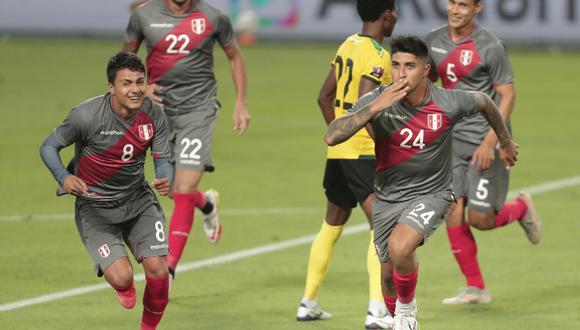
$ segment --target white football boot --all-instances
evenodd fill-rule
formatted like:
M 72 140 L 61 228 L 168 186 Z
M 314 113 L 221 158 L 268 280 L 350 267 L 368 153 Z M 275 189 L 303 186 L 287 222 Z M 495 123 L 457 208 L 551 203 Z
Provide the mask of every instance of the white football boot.
M 296 316 L 296 321 L 304 321 L 325 320 L 329 319 L 333 316 L 331 314 L 323 310 L 319 307 L 317 303 L 315 303 L 309 308 L 305 302 L 301 302 L 298 308 Z
M 487 290 L 472 286 L 468 286 L 459 289 L 457 295 L 453 297 L 447 298 L 442 301 L 442 304 L 449 305 L 474 304 L 489 304 L 491 301 L 491 295 Z
M 397 300 L 395 315 L 394 320 L 394 330 L 419 330 L 419 325 L 417 319 L 418 310 L 416 301 L 414 298 L 413 301 L 408 304 L 402 304 Z
M 220 221 L 218 216 L 219 194 L 216 190 L 210 189 L 204 193 L 208 201 L 213 204 L 213 210 L 208 214 L 203 214 L 204 222 L 203 227 L 207 238 L 209 242 L 214 244 L 218 243 L 221 237 L 222 231 L 222 225 Z
M 521 225 L 525 232 L 529 241 L 533 244 L 537 244 L 541 241 L 542 228 L 542 224 L 537 213 L 535 208 L 530 194 L 525 192 L 520 192 L 518 198 L 524 202 L 527 206 L 527 210 L 523 218 L 519 223 Z

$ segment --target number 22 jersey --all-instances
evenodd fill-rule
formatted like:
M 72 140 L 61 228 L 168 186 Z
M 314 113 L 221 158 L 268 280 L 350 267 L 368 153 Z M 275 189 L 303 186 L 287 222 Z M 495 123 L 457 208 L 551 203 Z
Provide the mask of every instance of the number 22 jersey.
M 368 79 L 379 85 L 391 82 L 390 68 L 391 64 L 389 53 L 371 37 L 359 34 L 354 34 L 347 38 L 339 48 L 335 57 L 331 62 L 334 68 L 337 84 L 336 97 L 334 102 L 335 110 L 335 119 L 344 116 L 348 111 L 359 99 L 359 86 L 361 79 Z M 354 159 L 374 157 L 374 142 L 364 128 L 348 140 L 336 146 L 328 147 L 327 159 Z

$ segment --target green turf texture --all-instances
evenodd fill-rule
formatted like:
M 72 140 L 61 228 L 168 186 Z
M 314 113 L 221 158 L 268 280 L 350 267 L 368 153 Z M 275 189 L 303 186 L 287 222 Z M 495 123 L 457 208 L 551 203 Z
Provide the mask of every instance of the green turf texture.
M 202 187 L 220 190 L 222 210 L 285 208 L 304 208 L 288 214 L 223 216 L 224 230 L 222 241 L 216 246 L 207 243 L 201 229 L 199 215 L 182 262 L 199 260 L 316 233 L 323 219 L 325 200 L 321 186 L 326 147 L 322 139 L 325 126 L 316 104 L 317 92 L 328 70 L 336 44 L 261 44 L 243 49 L 249 76 L 248 108 L 253 118 L 246 135 L 240 137 L 232 130 L 233 88 L 227 62 L 218 48 L 215 66 L 222 103 L 214 141 L 213 158 L 218 171 L 203 178 Z M 518 224 L 490 232 L 474 232 L 479 243 L 480 263 L 494 300 L 487 306 L 444 306 L 439 302 L 464 284 L 449 248 L 444 227 L 440 228 L 425 247 L 419 250 L 421 268 L 417 296 L 420 307 L 419 319 L 422 329 L 575 329 L 580 323 L 580 268 L 578 260 L 580 223 L 580 187 L 576 186 L 535 196 L 536 205 L 544 220 L 544 238 L 539 246 L 530 246 Z M 121 41 L 42 39 L 5 39 L 0 42 L 0 133 L 0 184 L 0 216 L 73 213 L 73 198 L 54 198 L 55 183 L 37 154 L 40 143 L 76 104 L 106 91 L 105 65 L 109 57 L 120 48 Z M 294 321 L 296 309 L 303 292 L 309 248 L 307 244 L 264 255 L 178 274 L 168 307 L 159 329 L 362 329 L 368 299 L 366 269 L 367 233 L 344 236 L 338 243 L 328 276 L 319 296 L 320 305 L 335 315 L 333 320 L 303 324 Z M 579 54 L 511 52 L 516 78 L 517 97 L 513 128 L 522 155 L 511 176 L 512 189 L 580 175 L 578 100 Z M 73 219 L 17 222 L 0 221 L 0 304 L 102 282 L 93 275 L 91 261 L 79 240 Z M 137 283 L 138 305 L 131 311 L 121 309 L 111 289 L 0 313 L 0 329 L 137 329 L 140 318 L 143 282 Z M 354 212 L 350 225 L 365 223 L 361 211 Z M 161 199 L 167 213 L 173 205 L 165 198 Z M 72 155 L 69 147 L 62 158 Z M 154 176 L 149 165 L 148 178 Z

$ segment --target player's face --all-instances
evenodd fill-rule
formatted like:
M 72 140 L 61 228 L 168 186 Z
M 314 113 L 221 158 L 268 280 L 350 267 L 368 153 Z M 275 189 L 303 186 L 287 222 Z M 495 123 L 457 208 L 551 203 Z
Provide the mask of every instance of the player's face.
M 131 112 L 138 110 L 141 106 L 143 102 L 145 93 L 145 75 L 143 72 L 133 71 L 126 69 L 118 70 L 113 84 L 109 84 L 109 90 L 113 99 L 113 103 Z
M 428 75 L 430 66 L 422 59 L 417 57 L 413 54 L 401 52 L 392 54 L 392 68 L 391 68 L 393 80 L 395 82 L 401 79 L 406 79 L 409 87 L 409 91 L 408 94 L 412 93 L 417 87 L 424 82 Z
M 398 19 L 398 7 L 396 3 L 395 4 L 393 10 L 387 13 L 386 15 L 388 15 L 384 21 L 383 34 L 386 38 L 391 36 L 393 32 Z
M 482 0 L 479 1 L 475 0 L 448 0 L 447 9 L 448 18 L 448 22 L 450 27 L 456 29 L 460 29 L 469 25 L 473 22 L 476 15 L 480 13 L 483 8 Z

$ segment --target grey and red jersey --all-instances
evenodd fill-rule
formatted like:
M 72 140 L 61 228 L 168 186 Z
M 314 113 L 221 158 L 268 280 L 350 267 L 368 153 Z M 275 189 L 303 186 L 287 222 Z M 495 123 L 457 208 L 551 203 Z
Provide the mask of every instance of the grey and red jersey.
M 445 89 L 458 89 L 470 91 L 480 91 L 488 94 L 498 105 L 499 97 L 493 86 L 511 83 L 514 79 L 512 68 L 508 58 L 507 52 L 501 40 L 480 25 L 476 25 L 473 33 L 454 43 L 449 36 L 449 26 L 445 25 L 429 33 L 426 38 L 426 42 L 429 48 L 430 61 L 440 78 Z M 477 114 L 456 125 L 454 137 L 459 140 L 478 145 L 483 141 L 489 129 L 488 124 L 481 114 Z
M 476 113 L 474 95 L 464 91 L 442 89 L 426 81 L 429 94 L 420 106 L 414 107 L 404 102 L 399 101 L 383 111 L 375 115 L 371 122 L 374 134 L 376 159 L 375 192 L 379 200 L 393 203 L 409 201 L 417 197 L 444 191 L 451 191 L 452 169 L 452 127 L 463 118 Z M 354 112 L 369 104 L 379 96 L 388 85 L 383 85 L 363 96 L 349 112 Z
M 142 41 L 146 42 L 148 53 L 146 63 L 149 84 L 156 83 L 164 88 L 159 94 L 162 98 L 167 112 L 188 112 L 209 109 L 215 110 L 217 106 L 216 96 L 217 92 L 217 85 L 213 70 L 213 47 L 216 39 L 224 50 L 233 45 L 235 39 L 230 20 L 227 15 L 203 1 L 195 2 L 189 12 L 183 15 L 175 15 L 168 10 L 163 0 L 152 0 L 135 9 L 128 24 L 125 35 L 125 41 L 130 44 L 139 45 Z
M 95 200 L 108 201 L 123 198 L 141 189 L 145 183 L 144 170 L 146 151 L 150 147 L 153 158 L 169 158 L 170 154 L 168 143 L 167 122 L 166 117 L 161 109 L 146 97 L 141 108 L 130 121 L 126 121 L 114 113 L 111 104 L 111 96 L 108 94 L 90 99 L 79 105 L 70 112 L 61 125 L 57 127 L 53 133 L 59 142 L 65 147 L 75 143 L 75 175 L 82 179 L 88 186 L 88 190 L 92 193 L 90 197 L 80 197 Z

